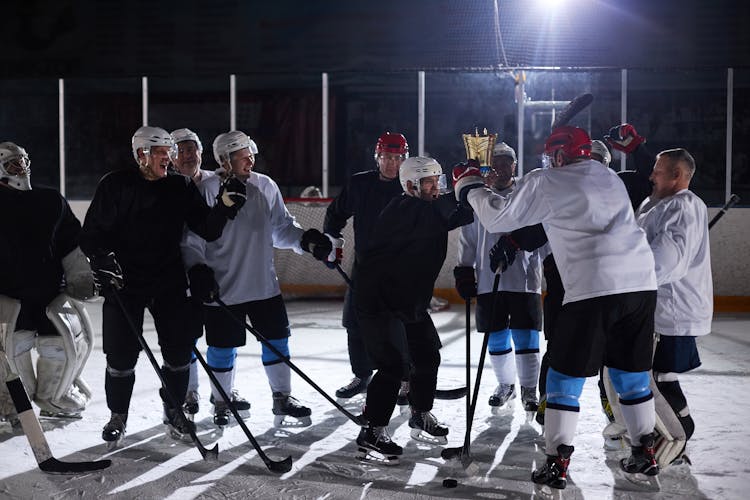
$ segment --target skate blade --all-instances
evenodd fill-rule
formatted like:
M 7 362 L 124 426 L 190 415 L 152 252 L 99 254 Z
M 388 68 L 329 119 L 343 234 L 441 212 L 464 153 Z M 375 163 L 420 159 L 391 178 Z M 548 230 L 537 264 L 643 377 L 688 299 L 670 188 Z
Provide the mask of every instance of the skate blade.
M 411 436 L 414 440 L 433 445 L 441 446 L 447 444 L 447 436 L 434 436 L 420 429 L 411 429 Z
M 294 417 L 287 415 L 274 415 L 274 426 L 277 428 L 302 428 L 311 426 L 311 417 Z
M 75 420 L 82 419 L 82 415 L 81 412 L 62 412 L 64 411 L 53 412 L 46 410 L 40 410 L 40 417 L 44 418 L 65 419 L 71 419 Z
M 377 464 L 389 466 L 398 465 L 399 463 L 399 457 L 395 455 L 384 455 L 376 451 L 368 449 L 363 447 L 359 447 L 356 456 L 357 459 L 365 463 Z
M 512 404 L 510 404 L 507 401 L 504 405 L 500 406 L 490 406 L 491 414 L 495 416 L 503 416 L 509 414 L 512 410 Z
M 544 484 L 538 484 L 534 484 L 536 494 L 541 498 L 548 500 L 561 500 L 564 498 L 563 493 L 564 489 L 554 488 L 548 485 Z
M 655 492 L 659 492 L 661 489 L 660 481 L 658 476 L 650 476 L 640 473 L 631 474 L 623 471 L 622 474 L 630 484 L 637 486 L 637 491 Z
M 179 431 L 175 428 L 167 424 L 165 424 L 166 431 L 166 435 L 172 439 L 172 440 L 177 441 L 183 443 L 191 443 L 192 439 L 189 433 L 183 433 Z
M 119 438 L 113 441 L 107 441 L 106 443 L 106 447 L 108 451 L 112 451 L 118 449 L 121 445 L 124 439 L 124 434 Z

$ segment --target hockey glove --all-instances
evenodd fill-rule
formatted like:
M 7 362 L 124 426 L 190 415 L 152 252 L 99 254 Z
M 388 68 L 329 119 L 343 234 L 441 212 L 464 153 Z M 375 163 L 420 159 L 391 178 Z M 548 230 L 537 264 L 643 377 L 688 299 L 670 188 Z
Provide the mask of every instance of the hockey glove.
M 324 262 L 328 262 L 328 257 L 333 250 L 333 245 L 330 239 L 325 235 L 316 229 L 309 229 L 303 233 L 303 234 L 300 244 L 303 250 L 312 254 L 316 259 Z
M 477 296 L 477 285 L 475 277 L 474 268 L 469 266 L 458 266 L 454 268 L 455 287 L 460 296 L 465 300 L 472 298 Z
M 124 286 L 124 280 L 122 270 L 113 252 L 92 257 L 90 260 L 91 267 L 94 274 L 94 280 L 99 292 L 106 291 L 112 289 L 121 290 Z
M 612 127 L 604 138 L 613 148 L 626 154 L 630 154 L 641 144 L 645 142 L 645 138 L 639 135 L 636 130 L 631 124 L 625 123 L 626 124 L 617 125 Z
M 191 296 L 200 301 L 206 303 L 212 302 L 219 297 L 219 286 L 215 279 L 214 272 L 212 268 L 204 264 L 195 264 L 188 272 L 188 276 Z
M 454 166 L 452 171 L 454 184 L 454 191 L 457 200 L 464 205 L 468 205 L 467 198 L 468 194 L 472 189 L 484 186 L 484 180 L 481 174 L 477 160 L 470 160 L 467 162 L 458 164 Z
M 490 267 L 493 273 L 501 272 L 505 272 L 508 267 L 512 265 L 515 259 L 519 246 L 508 233 L 501 236 L 495 245 L 491 248 L 489 253 L 490 261 Z
M 328 256 L 325 262 L 326 266 L 334 270 L 338 264 L 339 265 L 343 259 L 343 249 L 345 242 L 344 238 L 339 237 L 335 237 L 325 232 L 325 235 L 330 241 L 332 245 L 332 249 Z
M 217 199 L 217 204 L 226 217 L 233 220 L 246 201 L 246 185 L 241 181 L 235 177 L 231 176 L 222 182 Z

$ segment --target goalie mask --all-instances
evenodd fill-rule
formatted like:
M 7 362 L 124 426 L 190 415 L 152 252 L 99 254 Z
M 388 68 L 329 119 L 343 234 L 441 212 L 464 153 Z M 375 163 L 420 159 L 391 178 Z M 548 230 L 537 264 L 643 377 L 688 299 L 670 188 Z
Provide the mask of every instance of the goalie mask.
M 213 153 L 215 161 L 223 168 L 225 162 L 229 163 L 231 153 L 247 148 L 254 155 L 258 154 L 257 144 L 244 133 L 240 131 L 232 131 L 223 133 L 216 137 L 213 143 Z
M 413 157 L 405 160 L 401 165 L 399 171 L 399 178 L 404 192 L 411 196 L 414 196 L 426 200 L 436 199 L 446 188 L 446 179 L 441 166 L 435 159 L 422 157 Z M 425 179 L 424 186 L 422 179 Z
M 31 172 L 30 167 L 30 160 L 25 150 L 21 147 L 11 142 L 4 142 L 0 144 L 0 182 L 18 190 L 31 190 L 30 179 Z

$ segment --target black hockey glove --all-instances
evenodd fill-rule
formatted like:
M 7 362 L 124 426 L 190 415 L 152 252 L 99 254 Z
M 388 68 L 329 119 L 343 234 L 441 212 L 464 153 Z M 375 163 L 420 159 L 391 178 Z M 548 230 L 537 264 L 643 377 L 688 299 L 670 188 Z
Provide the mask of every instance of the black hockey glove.
M 217 198 L 217 204 L 225 216 L 230 219 L 234 219 L 239 211 L 245 203 L 246 199 L 246 185 L 241 181 L 235 177 L 231 176 L 222 183 Z
M 113 252 L 108 253 L 95 256 L 90 259 L 90 263 L 94 276 L 94 282 L 101 295 L 101 291 L 107 291 L 113 288 L 120 291 L 124 286 L 124 280 L 122 270 Z
M 477 283 L 475 277 L 474 268 L 469 266 L 458 266 L 454 268 L 455 287 L 460 296 L 465 300 L 472 298 L 477 296 Z
M 509 234 L 501 236 L 496 244 L 491 248 L 489 253 L 490 261 L 490 267 L 493 273 L 498 272 L 498 268 L 502 272 L 506 271 L 508 267 L 512 265 L 515 259 L 516 254 L 519 249 L 518 245 Z
M 210 267 L 204 264 L 195 264 L 188 272 L 188 276 L 191 296 L 200 301 L 206 303 L 212 302 L 219 297 L 219 286 L 215 279 L 214 272 Z
M 318 260 L 327 262 L 329 254 L 333 251 L 333 246 L 331 240 L 325 235 L 316 229 L 309 229 L 303 233 L 303 234 L 300 244 L 303 250 L 310 253 Z

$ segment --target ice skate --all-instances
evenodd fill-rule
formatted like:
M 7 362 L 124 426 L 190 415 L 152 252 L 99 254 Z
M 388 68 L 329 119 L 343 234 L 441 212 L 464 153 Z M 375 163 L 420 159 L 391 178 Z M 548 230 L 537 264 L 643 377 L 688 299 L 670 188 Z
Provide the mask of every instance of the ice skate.
M 108 450 L 112 450 L 118 447 L 124 438 L 126 433 L 127 414 L 121 414 L 112 412 L 109 422 L 104 427 L 102 431 L 102 438 L 107 444 Z
M 356 440 L 358 447 L 357 459 L 367 462 L 372 462 L 384 465 L 396 465 L 400 462 L 398 456 L 403 455 L 403 448 L 392 441 L 387 431 L 387 427 L 368 426 L 362 428 Z
M 411 437 L 415 440 L 435 445 L 443 445 L 447 444 L 447 435 L 449 431 L 448 427 L 443 424 L 439 423 L 432 413 L 428 411 L 424 412 L 419 412 L 412 410 L 411 417 L 409 420 L 409 425 L 411 429 Z
M 231 412 L 228 405 L 224 402 L 215 403 L 214 405 L 213 423 L 221 429 L 225 427 L 229 424 Z
M 573 446 L 561 444 L 557 448 L 558 455 L 548 455 L 546 462 L 542 467 L 532 472 L 532 481 L 537 484 L 557 489 L 564 489 L 567 484 L 567 471 L 571 456 L 574 450 Z
M 538 402 L 536 391 L 537 393 L 536 387 L 527 387 L 521 386 L 521 398 L 525 411 L 530 412 L 537 412 L 539 405 L 539 400 Z
M 640 438 L 640 446 L 632 446 L 630 457 L 620 460 L 620 464 L 628 480 L 650 491 L 659 491 L 660 485 L 657 476 L 659 473 L 659 468 L 655 456 L 655 436 L 653 433 L 645 435 Z
M 492 408 L 492 412 L 495 413 L 499 410 L 505 407 L 507 403 L 516 398 L 515 386 L 511 384 L 499 384 L 493 394 L 489 397 L 488 403 Z
M 186 395 L 185 402 L 183 406 L 183 410 L 185 415 L 190 421 L 195 421 L 195 416 L 199 410 L 199 406 L 200 396 L 198 391 L 191 391 L 189 390 Z
M 180 408 L 168 408 L 165 404 L 164 409 L 163 423 L 166 425 L 166 432 L 171 438 L 178 441 L 189 442 L 192 440 L 190 432 L 195 432 L 196 428 L 194 422 L 182 417 Z
M 360 378 L 355 376 L 349 383 L 336 390 L 335 394 L 337 398 L 348 399 L 362 393 L 366 393 L 370 378 Z
M 239 413 L 242 418 L 248 418 L 250 414 L 251 403 L 241 396 L 236 389 L 231 389 L 233 390 L 229 393 L 230 399 L 230 405 Z M 216 405 L 216 401 L 212 393 L 210 397 L 210 403 L 215 406 Z M 227 411 L 231 413 L 231 412 L 227 407 Z M 223 401 L 219 403 L 223 405 Z
M 274 426 L 279 428 L 292 427 L 307 427 L 311 425 L 311 420 L 310 418 L 311 412 L 310 408 L 300 405 L 298 401 L 291 396 L 278 392 L 273 392 L 273 402 Z
M 404 407 L 403 406 L 409 405 L 408 395 L 409 391 L 409 381 L 402 381 L 398 394 L 397 401 L 397 405 Z

